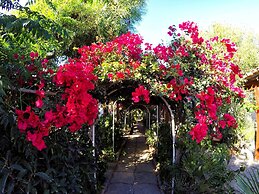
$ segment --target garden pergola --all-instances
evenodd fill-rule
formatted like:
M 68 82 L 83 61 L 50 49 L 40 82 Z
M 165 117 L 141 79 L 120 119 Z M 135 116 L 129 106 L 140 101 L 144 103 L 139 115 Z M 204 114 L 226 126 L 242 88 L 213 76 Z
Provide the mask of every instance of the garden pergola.
M 153 104 L 156 108 L 155 114 L 156 120 L 155 122 L 157 126 L 156 130 L 156 134 L 158 137 L 158 130 L 161 117 L 160 112 L 162 106 L 164 106 L 167 110 L 169 117 L 166 121 L 170 124 L 170 129 L 171 127 L 170 133 L 172 140 L 172 164 L 175 165 L 176 161 L 176 130 L 177 128 L 175 122 L 175 117 L 171 106 L 166 98 L 162 96 L 152 96 L 150 104 L 137 103 L 135 104 L 131 102 L 130 105 L 127 100 L 131 100 L 131 93 L 135 86 L 134 87 L 135 82 L 129 81 L 119 83 L 115 84 L 108 84 L 105 86 L 101 86 L 104 90 L 107 95 L 103 98 L 108 102 L 110 101 L 111 106 L 112 122 L 112 132 L 113 152 L 115 149 L 115 121 L 117 116 L 118 108 L 117 104 L 120 103 L 124 104 L 124 128 L 127 124 L 127 116 L 131 110 L 140 108 L 147 112 L 147 129 L 151 127 L 151 112 L 150 108 Z M 92 131 L 92 139 L 93 145 L 95 148 L 95 127 L 94 125 L 91 127 Z M 174 191 L 174 177 L 172 177 L 172 194 Z M 123 97 L 126 100 L 118 100 Z M 93 153 L 94 158 L 96 153 Z
M 17 117 L 17 126 L 21 134 L 39 151 L 48 151 L 55 143 L 51 144 L 51 140 L 56 141 L 54 132 L 64 132 L 64 139 L 67 138 L 67 131 L 88 139 L 80 141 L 76 138 L 68 142 L 87 144 L 92 166 L 98 166 L 96 159 L 101 151 L 114 154 L 115 139 L 114 132 L 120 129 L 115 125 L 116 117 L 120 118 L 120 124 L 127 124 L 127 114 L 133 109 L 138 108 L 146 112 L 146 125 L 150 127 L 151 110 L 153 122 L 161 126 L 160 134 L 166 130 L 164 142 L 160 136 L 163 147 L 159 153 L 167 153 L 160 160 L 166 167 L 174 165 L 176 160 L 175 144 L 176 136 L 176 124 L 177 126 L 177 137 L 184 150 L 192 145 L 193 150 L 185 155 L 196 153 L 195 147 L 203 141 L 210 143 L 211 139 L 215 138 L 222 139 L 222 142 L 229 143 L 224 137 L 228 138 L 229 132 L 236 128 L 237 124 L 232 107 L 244 97 L 242 89 L 236 86 L 236 77 L 242 77 L 239 67 L 233 63 L 233 57 L 236 50 L 235 44 L 228 39 L 221 39 L 214 37 L 206 41 L 199 35 L 197 26 L 192 22 L 185 22 L 179 25 L 181 32 L 180 34 L 174 26 L 170 26 L 168 34 L 172 37 L 172 41 L 168 45 L 160 44 L 154 47 L 147 42 L 142 50 L 143 39 L 138 35 L 130 33 L 122 35 L 107 43 L 97 43 L 90 46 L 84 46 L 78 49 L 79 58 L 69 59 L 68 63 L 59 66 L 55 73 L 53 69 L 47 69 L 49 61 L 39 59 L 37 53 L 32 52 L 28 63 L 25 67 L 30 76 L 27 81 L 26 75 L 20 76 L 18 80 L 11 77 L 20 88 L 35 89 L 33 100 L 31 96 L 24 96 L 15 101 L 19 105 L 15 110 Z M 174 184 L 174 178 L 179 178 L 174 174 L 166 173 L 165 180 L 172 180 L 172 193 L 176 188 Z M 103 120 L 98 117 L 101 103 L 104 107 L 104 116 L 108 115 L 107 120 Z M 160 125 L 159 118 L 162 109 L 166 112 L 164 122 L 167 126 Z M 93 180 L 98 180 L 98 169 L 90 168 L 91 172 L 96 170 Z M 98 136 L 100 129 L 104 129 L 103 136 Z M 102 139 L 104 143 L 103 147 L 97 148 Z M 105 121 L 109 121 L 109 125 L 100 127 Z M 119 114 L 120 108 L 123 103 L 123 114 Z M 45 141 L 50 144 L 49 149 Z M 55 95 L 49 94 L 51 90 Z M 80 157 L 82 152 L 78 150 Z M 90 125 L 91 130 L 87 131 Z
M 246 80 L 245 85 L 244 85 L 246 89 L 254 90 L 254 93 L 256 102 L 256 106 L 259 106 L 259 68 L 258 68 L 253 71 L 254 72 L 249 73 L 247 77 L 245 78 Z M 255 154 L 255 159 L 258 160 L 259 160 L 259 110 L 256 110 L 256 126 L 257 124 L 256 131 L 256 137 Z

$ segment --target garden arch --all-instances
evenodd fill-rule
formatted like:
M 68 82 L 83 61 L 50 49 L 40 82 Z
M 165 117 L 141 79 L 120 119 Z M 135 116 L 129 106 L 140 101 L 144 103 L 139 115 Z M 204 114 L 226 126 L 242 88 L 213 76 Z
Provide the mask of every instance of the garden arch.
M 113 133 L 114 135 L 115 115 L 115 110 L 116 106 L 115 106 L 118 100 L 116 97 L 118 94 L 116 93 L 118 93 L 122 96 L 127 99 L 131 98 L 130 94 L 134 91 L 134 87 L 135 89 L 138 82 L 127 80 L 126 81 L 115 84 L 112 83 L 105 86 L 106 90 L 105 93 L 107 94 L 105 97 L 106 101 L 109 101 L 109 99 L 113 99 L 114 100 L 112 105 L 113 125 Z M 173 161 L 174 164 L 176 160 L 175 149 L 176 135 L 175 137 L 176 132 L 175 117 L 172 110 L 170 105 L 165 97 L 161 96 L 153 96 L 152 95 L 150 104 L 137 103 L 138 104 L 132 104 L 132 103 L 126 108 L 126 112 L 130 110 L 133 107 L 138 107 L 140 106 L 145 108 L 145 109 L 148 113 L 148 126 L 150 129 L 151 123 L 151 115 L 150 111 L 148 107 L 151 103 L 152 105 L 156 105 L 158 106 L 161 101 L 166 107 L 169 113 L 170 117 L 171 132 L 173 147 L 173 151 L 172 155 Z M 157 120 L 156 123 L 158 124 L 160 119 L 159 116 L 158 107 L 157 107 L 156 116 Z M 124 124 L 125 122 L 126 113 L 124 116 Z M 123 101 L 119 101 L 123 104 L 125 102 Z M 157 135 L 158 133 L 158 125 L 157 126 Z M 153 99 L 156 98 L 155 100 Z M 114 138 L 113 141 L 114 143 Z
M 37 89 L 35 102 L 25 110 L 21 105 L 16 111 L 18 128 L 37 149 L 41 150 L 47 147 L 43 138 L 49 135 L 53 128 L 60 129 L 64 128 L 74 132 L 78 131 L 84 125 L 92 126 L 94 136 L 94 123 L 98 115 L 98 103 L 113 101 L 113 119 L 115 112 L 115 105 L 120 95 L 127 96 L 127 100 L 136 103 L 144 102 L 152 104 L 152 96 L 159 98 L 166 106 L 170 114 L 171 132 L 173 143 L 173 165 L 175 161 L 175 137 L 176 125 L 174 120 L 181 116 L 173 113 L 169 101 L 175 103 L 185 117 L 181 121 L 183 125 L 178 125 L 178 130 L 182 129 L 185 133 L 185 137 L 194 140 L 199 143 L 204 139 L 213 137 L 222 138 L 222 133 L 225 129 L 237 128 L 236 121 L 230 108 L 232 102 L 236 102 L 244 96 L 242 90 L 236 86 L 236 78 L 241 76 L 238 66 L 233 63 L 233 56 L 236 51 L 235 44 L 228 39 L 219 40 L 217 36 L 206 41 L 199 36 L 198 27 L 192 22 L 185 22 L 179 26 L 180 32 L 179 34 L 174 26 L 170 26 L 168 34 L 172 37 L 172 41 L 166 46 L 162 44 L 155 47 L 147 43 L 142 51 L 141 45 L 143 42 L 140 36 L 130 33 L 124 34 L 110 42 L 94 44 L 77 49 L 80 57 L 69 60 L 67 64 L 59 66 L 54 76 L 52 69 L 48 69 L 47 60 L 40 61 L 35 53 L 31 53 L 29 62 L 26 67 L 31 76 L 25 83 L 30 86 L 30 82 Z M 52 103 L 48 103 L 47 92 L 51 90 L 57 91 Z M 29 97 L 27 102 L 32 102 Z M 160 112 L 157 111 L 157 119 Z M 93 137 L 93 146 L 95 141 Z
M 150 128 L 151 124 L 150 125 L 151 121 L 151 114 L 149 109 L 147 105 L 141 104 L 134 104 L 130 105 L 130 106 L 126 108 L 124 116 L 124 127 L 126 127 L 127 123 L 127 114 L 129 114 L 132 110 L 137 109 L 141 109 L 143 112 L 143 109 L 147 111 L 148 118 L 144 118 L 146 119 L 146 124 L 147 128 Z M 132 119 L 131 117 L 130 121 Z

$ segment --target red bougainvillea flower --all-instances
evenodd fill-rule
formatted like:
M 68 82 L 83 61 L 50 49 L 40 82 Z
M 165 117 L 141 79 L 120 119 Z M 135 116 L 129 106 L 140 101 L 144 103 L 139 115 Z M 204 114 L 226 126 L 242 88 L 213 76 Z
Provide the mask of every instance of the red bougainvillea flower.
M 27 133 L 27 140 L 32 142 L 32 145 L 36 147 L 39 151 L 44 150 L 42 149 L 46 148 L 46 145 L 43 139 L 43 134 L 38 132 L 34 133 L 31 133 L 29 130 Z
M 16 61 L 19 57 L 19 56 L 16 52 L 13 56 L 13 57 Z
M 116 72 L 116 75 L 118 79 L 124 79 L 125 78 L 125 74 L 124 73 L 119 71 L 120 72 Z
M 149 96 L 150 92 L 146 89 L 145 88 L 145 87 L 141 85 L 137 88 L 136 88 L 134 92 L 132 92 L 132 100 L 136 103 L 142 100 L 142 99 L 147 103 L 151 102 L 150 101 L 150 97 Z
M 38 125 L 40 121 L 38 116 L 31 110 L 31 106 L 27 106 L 25 111 L 20 110 L 16 110 L 16 113 L 18 117 L 17 120 L 18 128 L 23 134 L 26 130 L 27 129 L 32 128 L 36 128 Z
M 63 95 L 62 93 L 62 98 L 65 102 L 65 106 L 63 105 L 56 105 L 56 111 L 54 114 L 54 118 L 55 118 L 53 122 L 56 127 L 62 127 L 68 125 L 71 132 L 74 132 L 80 129 L 82 125 L 86 123 L 90 125 L 93 123 L 97 116 L 98 111 L 97 100 L 92 97 L 88 92 L 95 88 L 93 81 L 95 81 L 96 77 L 93 73 L 93 67 L 80 62 L 70 61 L 70 63 L 59 67 L 59 69 L 54 80 L 58 86 L 66 86 Z
M 222 120 L 219 121 L 219 125 L 223 130 L 226 126 L 226 121 Z
M 113 74 L 112 73 L 108 73 L 107 75 L 109 79 L 109 80 L 113 80 Z
M 233 53 L 231 52 L 236 52 L 237 50 L 235 43 L 231 42 L 230 39 L 227 39 L 225 38 L 221 40 L 221 43 L 224 43 L 226 47 L 228 52 Z
M 35 103 L 36 107 L 41 108 L 42 108 L 43 104 L 43 100 L 42 100 L 45 96 L 45 92 L 42 90 L 45 84 L 43 84 L 45 83 L 41 81 L 39 85 L 38 83 L 38 88 L 40 88 L 36 91 L 37 99 Z
M 140 62 L 138 61 L 131 61 L 130 63 L 134 70 L 137 70 L 135 69 L 139 68 L 140 64 Z
M 227 127 L 231 127 L 236 128 L 237 127 L 237 123 L 235 118 L 231 115 L 226 113 L 227 114 L 223 114 L 225 115 L 223 116 L 225 120 L 227 125 L 229 126 Z
M 43 104 L 43 102 L 42 98 L 37 98 L 36 102 L 35 103 L 36 107 L 41 108 L 42 108 Z
M 198 27 L 196 23 L 188 21 L 186 22 L 181 23 L 183 24 L 179 24 L 179 28 L 184 31 L 185 31 L 189 34 L 192 39 L 193 44 L 202 44 L 204 41 L 205 40 L 201 37 L 199 37 Z
M 189 86 L 190 86 L 194 83 L 190 80 L 187 79 L 189 78 L 185 78 L 181 81 L 174 78 L 175 79 L 173 79 L 167 84 L 167 88 L 171 88 L 172 90 L 172 91 L 169 96 L 171 100 L 172 99 L 176 101 L 179 101 L 183 99 L 183 95 L 184 95 L 188 94 L 188 90 Z
M 191 135 L 193 140 L 196 140 L 197 143 L 199 143 L 206 137 L 208 129 L 208 126 L 204 123 L 199 123 L 195 125 L 191 130 L 189 134 Z
M 38 56 L 39 56 L 37 52 L 31 52 L 30 55 L 31 60 L 34 61 L 34 59 L 38 58 Z
M 48 59 L 47 61 L 47 59 L 43 59 L 41 62 L 41 64 L 43 68 L 47 68 Z

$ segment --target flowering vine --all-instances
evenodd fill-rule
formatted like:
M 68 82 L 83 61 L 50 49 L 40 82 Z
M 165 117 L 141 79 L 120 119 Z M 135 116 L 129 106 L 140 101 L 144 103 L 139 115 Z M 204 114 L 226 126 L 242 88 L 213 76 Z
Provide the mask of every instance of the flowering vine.
M 232 58 L 237 50 L 234 43 L 227 39 L 220 40 L 216 37 L 206 40 L 200 36 L 198 26 L 193 22 L 184 22 L 179 25 L 180 33 L 175 26 L 170 26 L 168 35 L 172 37 L 172 42 L 168 45 L 160 44 L 156 46 L 146 43 L 143 51 L 141 45 L 143 41 L 139 35 L 128 33 L 122 35 L 107 43 L 95 43 L 89 46 L 84 46 L 78 49 L 79 58 L 71 59 L 64 65 L 60 66 L 55 70 L 49 67 L 46 59 L 42 60 L 39 66 L 35 65 L 39 57 L 34 51 L 30 55 L 31 61 L 25 67 L 31 74 L 30 80 L 22 83 L 36 87 L 35 101 L 24 110 L 16 109 L 18 127 L 21 132 L 26 134 L 27 138 L 39 151 L 46 147 L 44 137 L 48 136 L 53 128 L 58 129 L 66 127 L 72 132 L 79 130 L 83 124 L 93 125 L 98 113 L 98 106 L 97 99 L 102 97 L 92 96 L 92 92 L 97 91 L 102 84 L 113 83 L 122 83 L 128 80 L 134 80 L 134 83 L 138 83 L 138 87 L 132 86 L 134 90 L 131 97 L 135 104 L 141 101 L 150 102 L 150 90 L 153 95 L 162 95 L 167 97 L 175 103 L 189 103 L 193 108 L 190 112 L 189 134 L 198 143 L 208 136 L 222 138 L 222 131 L 226 128 L 237 128 L 237 123 L 232 113 L 228 111 L 229 101 L 233 98 L 239 99 L 244 97 L 243 91 L 237 85 L 237 80 L 242 77 L 241 71 Z M 56 90 L 56 103 L 50 107 L 45 101 L 49 88 Z M 18 61 L 18 54 L 14 56 Z
M 142 99 L 148 104 L 150 101 L 149 92 L 146 88 L 145 90 L 145 87 L 141 85 L 137 88 L 136 88 L 134 92 L 132 92 L 132 100 L 136 103 L 142 100 L 140 99 Z

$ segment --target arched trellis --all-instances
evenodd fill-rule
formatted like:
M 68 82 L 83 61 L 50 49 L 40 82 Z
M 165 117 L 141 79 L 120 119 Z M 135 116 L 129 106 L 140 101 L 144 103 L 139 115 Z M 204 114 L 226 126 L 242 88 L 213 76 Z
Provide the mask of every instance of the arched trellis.
M 172 144 L 172 164 L 175 165 L 176 161 L 176 146 L 175 148 L 176 140 L 176 131 L 175 118 L 172 110 L 170 105 L 166 99 L 162 96 L 155 96 L 161 99 L 162 101 L 166 106 L 170 114 L 171 122 L 170 121 L 171 126 Z M 114 136 L 115 128 L 115 108 L 118 101 L 118 99 L 112 103 L 112 129 L 113 133 L 112 138 L 113 146 L 113 150 L 114 152 L 115 142 Z M 148 121 L 149 119 L 148 125 L 150 129 L 151 119 L 151 114 L 149 108 L 148 109 L 147 105 L 141 104 L 132 104 L 126 109 L 126 113 L 132 107 L 139 105 L 143 107 L 147 110 L 149 117 Z M 134 88 L 133 86 L 125 87 L 126 86 L 122 86 L 118 88 L 116 88 L 114 89 L 107 94 L 107 96 L 110 96 L 120 90 L 129 88 Z M 156 118 L 157 118 L 156 124 L 157 122 L 157 134 L 158 136 L 159 122 L 159 109 L 157 104 Z M 173 176 L 172 179 L 172 194 L 174 193 L 175 178 Z M 125 120 L 126 114 L 125 112 L 124 123 L 125 125 Z
M 129 106 L 126 110 L 124 116 L 124 126 L 125 128 L 127 124 L 126 121 L 127 117 L 127 113 L 131 111 L 132 109 L 133 111 L 132 107 L 134 107 L 134 109 L 137 108 L 144 107 L 146 110 L 148 114 L 148 128 L 152 127 L 151 126 L 151 114 L 149 109 L 147 105 L 141 104 L 133 104 Z
M 115 148 L 115 108 L 117 104 L 118 100 L 115 100 L 112 104 L 112 136 L 113 148 L 113 152 Z M 107 96 L 110 96 L 120 90 L 129 88 L 129 87 L 122 86 L 118 88 L 116 88 L 114 89 L 107 94 Z M 150 111 L 147 107 L 146 105 L 141 104 L 141 106 L 145 107 L 146 111 L 147 109 L 148 115 L 148 126 L 150 129 L 150 118 L 151 116 Z M 132 105 L 130 105 L 127 109 L 131 107 L 132 106 L 134 106 L 134 104 Z M 124 121 L 125 122 L 126 115 L 125 114 Z M 130 87 L 130 88 L 134 88 L 135 87 Z
M 115 110 L 118 100 L 117 100 L 112 103 L 112 138 L 113 148 L 113 152 L 115 149 Z M 150 128 L 151 118 L 151 114 L 149 108 L 148 109 L 147 105 L 141 104 L 133 104 L 129 106 L 126 110 L 126 112 L 124 116 L 124 128 L 126 124 L 125 125 L 126 116 L 127 112 L 131 110 L 132 107 L 136 106 L 140 107 L 139 106 L 143 107 L 147 110 L 148 114 L 148 128 Z
M 174 117 L 174 115 L 170 106 L 166 99 L 164 97 L 160 96 L 160 97 L 167 107 L 169 111 L 171 119 L 171 127 L 172 143 L 173 145 L 172 146 L 173 148 L 172 153 L 173 151 L 172 156 L 172 164 L 175 165 L 176 159 L 176 152 L 175 148 L 176 138 L 176 127 Z M 172 194 L 174 193 L 174 189 L 175 179 L 176 178 L 172 177 Z

